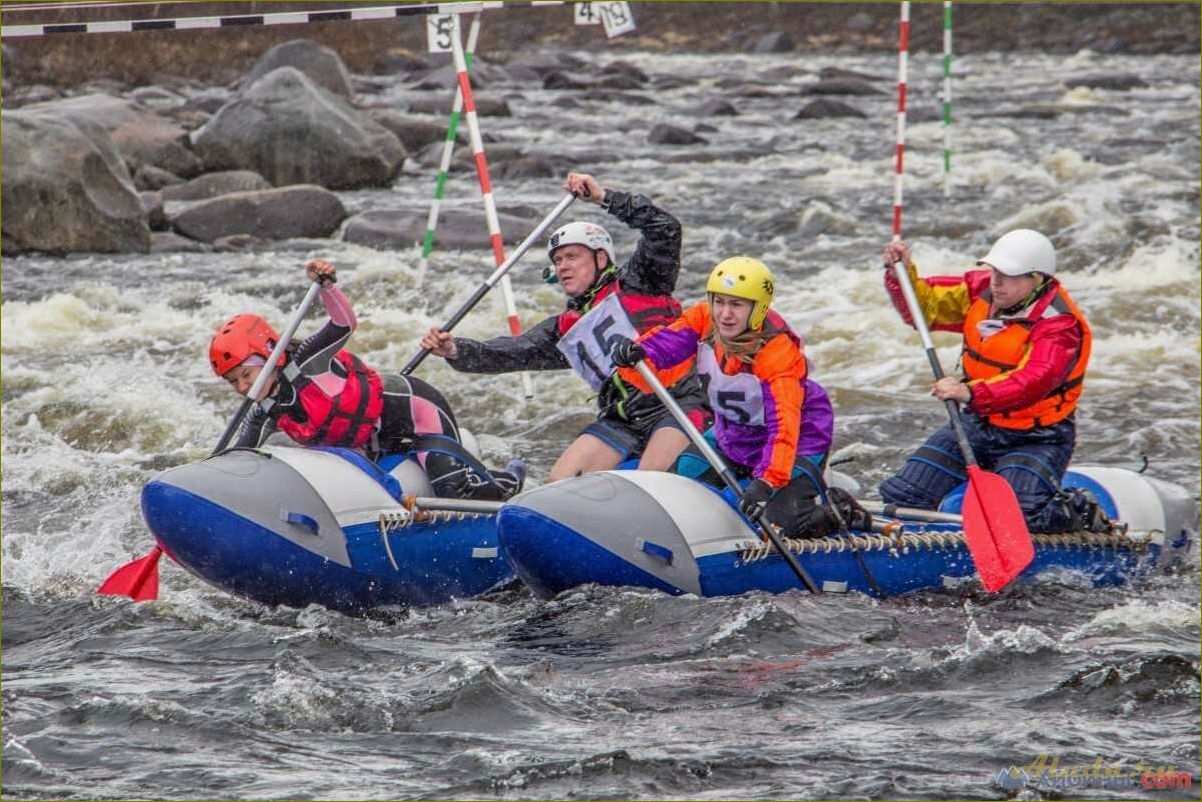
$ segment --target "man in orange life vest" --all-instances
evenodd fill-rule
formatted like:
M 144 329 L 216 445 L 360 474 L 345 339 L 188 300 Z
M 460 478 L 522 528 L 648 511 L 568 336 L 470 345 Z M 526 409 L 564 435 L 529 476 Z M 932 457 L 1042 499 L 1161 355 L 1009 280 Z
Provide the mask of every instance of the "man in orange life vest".
M 985 268 L 959 275 L 919 279 L 906 242 L 892 242 L 883 253 L 885 267 L 904 260 L 921 308 L 932 330 L 959 331 L 965 338 L 961 358 L 964 380 L 949 376 L 936 382 L 931 393 L 942 401 L 952 399 L 964 406 L 963 422 L 980 467 L 998 473 L 1012 485 L 1030 529 L 1036 532 L 1109 531 L 1109 523 L 1090 494 L 1083 491 L 1060 492 L 1060 484 L 1075 447 L 1075 414 L 1091 349 L 1092 335 L 1085 316 L 1055 276 L 1057 254 L 1046 236 L 1029 229 L 1017 229 L 1001 237 L 977 264 Z M 907 461 L 902 470 L 879 486 L 885 503 L 935 509 L 945 495 L 966 479 L 966 468 L 950 424 L 935 432 Z M 885 275 L 885 287 L 906 324 L 913 325 L 896 276 L 891 269 Z
M 689 442 L 679 425 L 632 368 L 615 369 L 610 351 L 617 336 L 631 338 L 675 320 L 683 309 L 672 295 L 681 266 L 682 227 L 675 218 L 642 195 L 604 188 L 589 174 L 568 173 L 564 189 L 601 208 L 642 234 L 633 254 L 619 266 L 610 235 L 602 226 L 580 221 L 562 226 L 549 237 L 547 249 L 552 266 L 545 271 L 546 280 L 560 284 L 568 297 L 565 311 L 547 318 L 517 337 L 498 337 L 482 342 L 431 329 L 420 345 L 446 360 L 456 371 L 487 373 L 571 368 L 598 392 L 599 416 L 567 447 L 550 471 L 549 481 L 615 467 L 625 459 L 639 457 L 639 469 L 668 470 Z M 657 374 L 697 427 L 708 428 L 710 416 L 702 386 L 694 369 L 695 358 Z

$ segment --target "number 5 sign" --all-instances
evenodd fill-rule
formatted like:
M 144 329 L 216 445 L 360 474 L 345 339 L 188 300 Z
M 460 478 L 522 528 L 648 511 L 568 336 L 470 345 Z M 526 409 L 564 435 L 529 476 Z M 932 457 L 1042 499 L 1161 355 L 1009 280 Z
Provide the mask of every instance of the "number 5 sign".
M 428 53 L 451 52 L 452 48 L 451 38 L 453 27 L 453 14 L 427 16 L 427 29 Z

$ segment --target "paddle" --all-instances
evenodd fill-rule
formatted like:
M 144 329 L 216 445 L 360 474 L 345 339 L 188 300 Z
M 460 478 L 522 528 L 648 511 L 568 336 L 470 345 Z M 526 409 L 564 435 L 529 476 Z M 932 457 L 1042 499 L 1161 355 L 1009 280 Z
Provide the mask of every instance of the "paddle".
M 577 197 L 569 192 L 517 247 L 510 255 L 475 291 L 472 295 L 450 318 L 441 328 L 441 331 L 450 332 L 467 314 L 509 271 L 526 252 L 566 210 Z M 401 375 L 409 375 L 432 351 L 424 348 L 401 369 Z
M 157 566 L 164 549 L 156 544 L 146 556 L 123 565 L 110 574 L 97 590 L 98 594 L 127 596 L 136 602 L 157 599 L 158 585 Z M 299 307 L 270 354 L 243 402 L 227 426 L 211 456 L 223 451 L 249 409 L 268 382 L 276 365 L 289 344 L 320 289 L 320 281 L 314 281 L 310 287 Z
M 729 469 L 721 457 L 710 445 L 696 428 L 686 414 L 663 386 L 645 360 L 635 365 L 638 372 L 673 416 L 690 440 L 701 452 L 713 468 L 721 477 L 738 499 L 742 500 L 743 492 L 735 476 Z M 811 593 L 818 594 L 822 592 L 809 574 L 786 548 L 773 528 L 763 520 L 762 508 L 753 521 L 766 536 L 801 582 Z
M 967 546 L 983 585 L 989 593 L 1002 589 L 1019 575 L 1034 558 L 1034 549 L 1024 517 L 1013 488 L 999 475 L 982 470 L 976 460 L 965 431 L 957 402 L 946 398 L 945 404 L 959 447 L 967 466 L 968 484 L 962 504 L 963 527 Z M 899 260 L 893 266 L 915 326 L 920 335 L 936 380 L 945 377 L 933 345 L 927 324 L 904 264 Z

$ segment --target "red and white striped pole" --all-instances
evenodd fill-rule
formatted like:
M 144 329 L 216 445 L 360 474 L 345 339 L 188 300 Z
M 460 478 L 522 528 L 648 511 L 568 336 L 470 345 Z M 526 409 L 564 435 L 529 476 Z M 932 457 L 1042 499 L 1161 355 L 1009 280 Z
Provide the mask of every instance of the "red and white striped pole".
M 482 141 L 460 30 L 460 13 L 453 13 L 451 42 L 453 56 L 473 153 L 495 262 L 498 267 L 505 262 L 504 247 L 492 191 L 491 180 Z M 515 337 L 521 334 L 521 326 L 517 314 L 513 290 L 510 278 L 506 275 L 500 280 L 510 334 Z M 530 399 L 533 395 L 533 385 L 528 372 L 521 372 L 525 396 Z
M 901 4 L 901 12 L 899 32 L 898 71 L 898 101 L 893 212 L 892 227 L 892 239 L 897 242 L 901 237 L 901 218 L 903 202 L 903 188 L 907 79 L 907 63 L 910 27 L 910 1 L 904 0 Z

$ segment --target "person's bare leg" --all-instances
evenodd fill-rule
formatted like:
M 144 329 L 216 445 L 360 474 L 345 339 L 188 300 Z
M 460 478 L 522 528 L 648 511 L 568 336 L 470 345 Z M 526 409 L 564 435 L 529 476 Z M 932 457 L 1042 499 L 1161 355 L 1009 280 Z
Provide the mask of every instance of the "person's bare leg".
M 639 470 L 667 471 L 672 468 L 678 456 L 683 452 L 690 442 L 686 434 L 678 429 L 664 426 L 653 433 L 644 450 L 638 466 Z
M 548 480 L 552 482 L 578 474 L 611 469 L 617 466 L 622 460 L 622 455 L 602 440 L 590 434 L 582 434 L 562 453 L 552 468 Z

